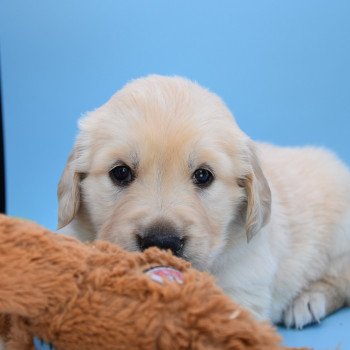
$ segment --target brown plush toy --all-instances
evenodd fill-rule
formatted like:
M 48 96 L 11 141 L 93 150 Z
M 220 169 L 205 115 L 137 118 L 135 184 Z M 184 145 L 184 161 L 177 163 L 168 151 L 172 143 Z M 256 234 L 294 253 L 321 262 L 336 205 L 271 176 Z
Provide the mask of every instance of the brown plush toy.
M 271 350 L 286 349 L 280 343 L 280 338 L 268 324 L 256 322 L 249 313 L 236 305 L 217 288 L 210 276 L 190 268 L 188 263 L 174 257 L 169 253 L 152 248 L 143 253 L 131 253 L 107 242 L 99 242 L 89 245 L 82 244 L 74 239 L 51 233 L 36 224 L 0 215 L 0 333 L 6 349 L 34 349 L 33 339 L 37 337 L 52 345 L 55 350 L 124 349 L 241 349 Z

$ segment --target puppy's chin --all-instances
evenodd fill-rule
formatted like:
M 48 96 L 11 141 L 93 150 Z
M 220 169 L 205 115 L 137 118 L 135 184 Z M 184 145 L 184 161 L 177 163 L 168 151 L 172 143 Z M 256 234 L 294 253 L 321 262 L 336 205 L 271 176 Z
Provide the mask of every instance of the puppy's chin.
M 184 260 L 190 263 L 192 267 L 200 271 L 207 271 L 209 267 L 208 265 L 208 261 L 207 256 L 205 252 L 195 251 L 192 250 L 194 249 L 189 249 L 185 245 L 183 253 L 179 255 L 176 257 Z M 133 252 L 143 252 L 143 251 L 138 245 L 136 241 L 134 242 L 127 242 L 121 243 L 117 241 L 113 241 L 120 246 L 124 249 Z M 164 251 L 167 251 L 172 253 L 170 249 L 164 249 Z
M 212 259 L 210 258 L 213 254 L 213 250 L 216 250 L 217 243 L 211 242 L 209 238 L 211 236 L 210 232 L 205 231 L 203 227 L 201 226 L 192 232 L 187 230 L 185 235 L 186 239 L 183 248 L 179 254 L 176 254 L 177 257 L 190 263 L 192 267 L 201 271 L 209 270 Z M 102 226 L 98 232 L 97 239 L 106 240 L 118 245 L 125 250 L 133 252 L 142 252 L 143 250 L 138 237 L 139 230 L 137 229 L 140 225 L 136 226 L 131 224 L 112 225 L 108 222 Z M 204 232 L 203 237 L 198 232 Z
M 204 258 L 204 255 L 198 252 L 193 252 L 191 253 L 186 251 L 186 247 L 185 246 L 184 252 L 180 255 L 176 255 L 177 258 L 182 259 L 190 263 L 192 267 L 200 271 L 207 271 L 208 269 L 208 264 L 207 259 Z M 140 248 L 135 245 L 130 244 L 128 247 L 122 247 L 128 251 L 143 252 Z M 171 251 L 170 249 L 165 249 L 163 250 L 171 253 L 175 256 Z
M 188 249 L 184 248 L 184 253 L 179 257 L 191 263 L 192 267 L 196 269 L 201 271 L 205 271 L 208 270 L 208 261 L 207 256 L 205 252 L 197 251 L 193 251 L 192 249 Z

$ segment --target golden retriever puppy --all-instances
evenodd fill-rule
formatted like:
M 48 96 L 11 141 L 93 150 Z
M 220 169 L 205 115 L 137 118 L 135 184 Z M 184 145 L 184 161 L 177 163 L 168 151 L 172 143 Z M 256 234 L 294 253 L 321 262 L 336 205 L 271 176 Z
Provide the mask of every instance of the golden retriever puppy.
M 350 172 L 334 155 L 322 149 L 312 148 L 281 148 L 254 142 L 240 130 L 232 115 L 220 98 L 195 83 L 179 77 L 150 76 L 129 83 L 105 104 L 80 120 L 80 132 L 59 184 L 59 227 L 82 240 L 104 239 L 118 244 L 128 250 L 143 250 L 151 246 L 172 250 L 174 254 L 192 262 L 194 267 L 211 272 L 225 292 L 260 318 L 300 328 L 319 319 L 350 302 Z

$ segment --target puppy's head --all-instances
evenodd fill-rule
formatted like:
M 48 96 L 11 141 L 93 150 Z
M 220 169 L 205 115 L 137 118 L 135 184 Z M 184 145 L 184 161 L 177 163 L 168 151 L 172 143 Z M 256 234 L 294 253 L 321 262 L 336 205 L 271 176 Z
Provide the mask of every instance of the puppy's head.
M 84 117 L 80 123 L 80 133 L 61 179 L 59 187 L 59 226 L 63 227 L 73 220 L 87 220 L 97 238 L 112 241 L 129 250 L 141 250 L 154 246 L 172 250 L 175 254 L 191 261 L 197 268 L 206 269 L 228 244 L 234 243 L 236 237 L 243 234 L 250 240 L 268 220 L 270 209 L 270 190 L 259 164 L 252 141 L 240 130 L 225 105 L 216 95 L 185 79 L 153 76 L 131 82 L 117 93 L 103 106 Z

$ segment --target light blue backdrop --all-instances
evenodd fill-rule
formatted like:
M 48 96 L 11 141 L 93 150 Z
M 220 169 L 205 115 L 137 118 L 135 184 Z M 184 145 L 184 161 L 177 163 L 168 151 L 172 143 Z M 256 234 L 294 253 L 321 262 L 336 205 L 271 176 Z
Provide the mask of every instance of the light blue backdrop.
M 183 75 L 196 80 L 221 95 L 236 116 L 241 126 L 251 137 L 283 145 L 315 144 L 330 147 L 350 164 L 350 1 L 295 0 L 291 1 L 215 1 L 193 0 L 171 1 L 59 0 L 1 0 L 0 19 L 2 80 L 5 118 L 8 206 L 8 212 L 13 215 L 31 218 L 51 228 L 56 227 L 56 186 L 75 135 L 77 118 L 83 113 L 100 105 L 130 79 L 153 73 Z
M 277 1 L 255 0 L 179 0 L 93 0 L 0 0 L 0 28 L 2 79 L 6 141 L 6 170 L 9 214 L 30 218 L 51 228 L 56 227 L 56 186 L 77 130 L 76 121 L 81 114 L 100 105 L 130 79 L 152 73 L 184 75 L 197 81 L 221 95 L 234 113 L 241 127 L 253 138 L 283 145 L 323 145 L 337 152 L 350 165 L 350 0 L 293 0 Z M 333 347 L 335 339 L 344 344 L 346 331 L 339 329 L 341 322 L 350 322 L 349 311 L 343 319 L 341 313 L 328 320 L 343 335 L 338 337 L 332 327 L 315 333 L 311 342 L 319 340 L 320 348 Z M 304 343 L 309 333 L 304 333 L 300 343 Z M 321 333 L 331 342 L 327 343 L 322 340 Z M 286 337 L 295 338 L 294 333 L 286 333 Z M 327 337 L 328 329 L 334 338 Z

